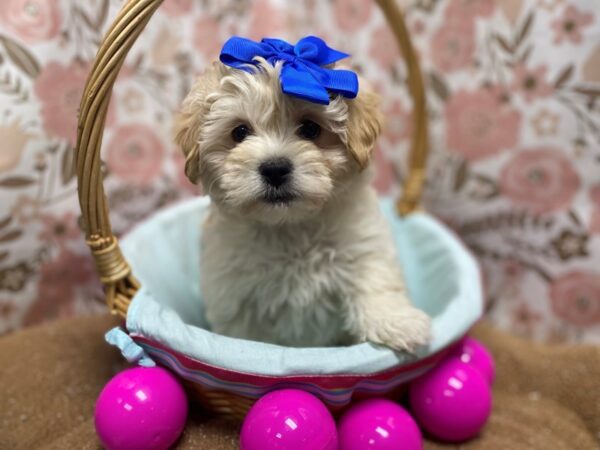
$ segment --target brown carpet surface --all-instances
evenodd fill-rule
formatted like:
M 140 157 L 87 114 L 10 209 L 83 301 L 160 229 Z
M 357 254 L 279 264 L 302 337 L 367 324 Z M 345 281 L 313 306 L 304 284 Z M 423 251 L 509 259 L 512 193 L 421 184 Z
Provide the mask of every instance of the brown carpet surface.
M 103 333 L 118 322 L 108 315 L 67 320 L 18 332 L 0 339 L 0 449 L 99 449 L 100 445 L 94 432 L 92 415 L 95 399 L 106 381 L 124 365 L 118 352 L 104 343 Z M 600 348 L 591 346 L 549 346 L 531 343 L 498 331 L 484 323 L 477 326 L 473 334 L 487 344 L 495 356 L 497 367 L 493 414 L 482 435 L 476 439 L 460 446 L 446 445 L 428 441 L 425 449 L 546 450 L 600 450 Z M 238 426 L 193 412 L 190 417 L 185 431 L 176 448 L 221 450 L 238 448 Z

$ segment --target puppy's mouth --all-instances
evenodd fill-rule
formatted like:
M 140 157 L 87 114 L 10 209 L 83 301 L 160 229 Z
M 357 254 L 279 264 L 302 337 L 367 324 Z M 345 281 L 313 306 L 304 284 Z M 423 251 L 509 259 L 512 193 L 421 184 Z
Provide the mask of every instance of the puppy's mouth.
M 287 191 L 275 190 L 270 189 L 263 195 L 262 200 L 266 203 L 274 205 L 280 205 L 284 206 L 290 204 L 299 197 L 292 192 Z

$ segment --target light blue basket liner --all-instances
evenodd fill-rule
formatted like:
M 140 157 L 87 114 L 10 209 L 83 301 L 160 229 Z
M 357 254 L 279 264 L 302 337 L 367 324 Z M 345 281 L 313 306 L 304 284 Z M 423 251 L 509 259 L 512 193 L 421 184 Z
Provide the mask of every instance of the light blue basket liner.
M 363 374 L 381 371 L 436 353 L 462 337 L 482 315 L 483 301 L 479 266 L 457 237 L 436 219 L 425 213 L 414 213 L 404 218 L 397 217 L 392 199 L 381 199 L 381 208 L 392 228 L 399 259 L 404 271 L 409 292 L 413 302 L 432 317 L 432 343 L 414 356 L 369 343 L 365 343 L 347 347 L 293 348 L 222 336 L 208 331 L 203 315 L 200 287 L 200 270 L 199 245 L 202 219 L 207 210 L 210 199 L 203 197 L 189 200 L 163 210 L 138 226 L 122 240 L 122 249 L 142 287 L 133 300 L 128 312 L 126 325 L 130 332 L 140 334 L 178 352 L 211 365 L 242 372 L 276 376 L 298 374 Z

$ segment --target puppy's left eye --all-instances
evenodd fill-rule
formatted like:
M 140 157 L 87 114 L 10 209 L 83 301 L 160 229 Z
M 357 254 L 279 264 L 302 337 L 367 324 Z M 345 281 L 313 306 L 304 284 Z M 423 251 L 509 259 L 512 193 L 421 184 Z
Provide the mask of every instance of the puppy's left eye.
M 232 130 L 231 135 L 232 138 L 235 142 L 240 143 L 244 140 L 251 134 L 251 130 L 247 125 L 243 124 L 238 126 Z
M 297 133 L 301 138 L 309 140 L 315 140 L 320 136 L 321 132 L 321 126 L 315 122 L 309 119 L 302 121 Z

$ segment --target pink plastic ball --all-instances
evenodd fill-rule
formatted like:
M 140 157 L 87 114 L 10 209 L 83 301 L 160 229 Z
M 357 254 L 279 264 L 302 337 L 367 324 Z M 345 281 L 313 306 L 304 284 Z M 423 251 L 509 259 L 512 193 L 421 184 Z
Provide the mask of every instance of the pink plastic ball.
M 490 386 L 482 374 L 474 367 L 455 358 L 451 358 L 443 361 L 430 371 L 412 383 L 409 390 L 410 402 L 413 414 L 422 427 L 433 436 L 448 442 L 461 442 L 476 436 L 485 424 L 490 414 L 492 401 Z
M 457 344 L 449 354 L 450 357 L 454 356 L 458 357 L 461 361 L 472 365 L 480 371 L 488 381 L 489 385 L 493 384 L 495 377 L 495 364 L 492 356 L 485 346 L 477 340 L 471 337 L 466 337 Z
M 341 418 L 338 427 L 338 433 L 341 450 L 423 450 L 423 440 L 419 428 L 408 412 L 398 404 L 386 399 L 373 399 L 363 401 L 351 407 Z
M 240 442 L 241 450 L 337 450 L 337 433 L 334 419 L 323 403 L 314 396 L 304 391 L 293 389 L 285 389 L 268 393 L 257 401 L 250 410 L 244 420 L 241 431 Z
M 167 449 L 177 440 L 184 428 L 188 411 L 188 403 L 184 390 L 173 374 L 162 368 L 157 367 L 147 368 L 139 367 L 125 370 L 114 376 L 105 386 L 96 402 L 95 415 L 95 427 L 102 444 L 109 450 L 160 450 Z

